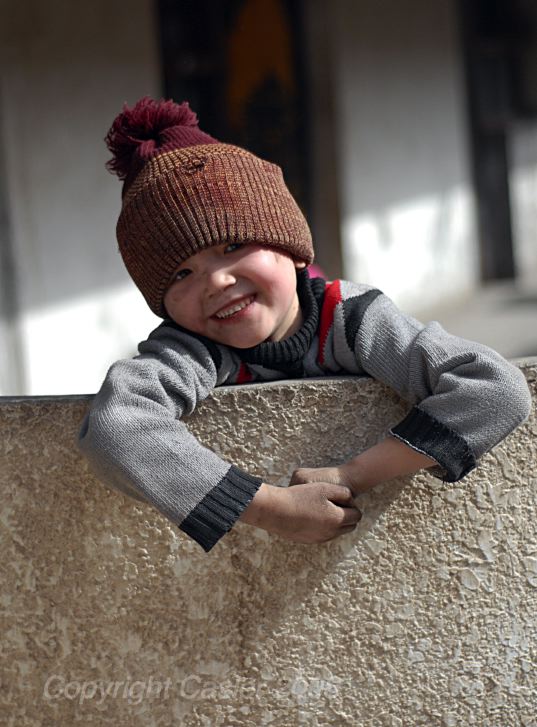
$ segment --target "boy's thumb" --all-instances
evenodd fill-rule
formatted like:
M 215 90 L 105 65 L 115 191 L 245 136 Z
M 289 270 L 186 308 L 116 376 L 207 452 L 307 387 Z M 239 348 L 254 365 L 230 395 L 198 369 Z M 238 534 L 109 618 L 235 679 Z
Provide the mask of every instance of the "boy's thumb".
M 348 487 L 331 483 L 325 483 L 327 497 L 331 502 L 349 507 L 355 507 L 354 502 L 355 495 Z

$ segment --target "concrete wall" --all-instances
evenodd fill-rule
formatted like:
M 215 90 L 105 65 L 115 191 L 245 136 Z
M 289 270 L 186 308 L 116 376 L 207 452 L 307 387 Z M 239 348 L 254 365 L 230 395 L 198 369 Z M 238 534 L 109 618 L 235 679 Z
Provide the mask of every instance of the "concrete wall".
M 120 206 L 121 184 L 103 168 L 109 156 L 102 139 L 124 102 L 132 103 L 142 94 L 159 95 L 160 87 L 156 23 L 153 0 L 131 0 L 128 5 L 97 0 L 75 6 L 66 0 L 29 1 L 2 0 L 0 28 L 0 141 L 5 181 L 0 188 L 6 197 L 10 231 L 1 244 L 11 244 L 15 276 L 16 313 L 11 318 L 19 343 L 18 360 L 1 360 L 0 394 L 17 393 L 39 394 L 97 390 L 111 360 L 134 353 L 136 344 L 157 321 L 129 279 L 116 248 L 115 225 Z M 10 329 L 0 341 L 0 349 L 14 334 Z
M 88 398 L 0 400 L 1 575 L 2 689 L 0 693 L 0 721 L 7 725 L 75 724 L 205 727 L 237 725 L 387 727 L 536 727 L 537 679 L 535 668 L 537 637 L 537 417 L 534 409 L 530 420 L 482 459 L 479 468 L 460 483 L 448 485 L 424 474 L 389 482 L 359 500 L 365 516 L 355 532 L 323 546 L 294 545 L 239 523 L 208 555 L 151 508 L 102 487 L 89 474 L 72 444 Z M 310 380 L 217 389 L 188 422 L 199 438 L 230 460 L 273 483 L 284 485 L 294 467 L 337 463 L 377 441 L 406 411 L 393 392 L 368 378 Z M 537 358 L 520 363 L 537 398 Z
M 478 254 L 467 148 L 467 125 L 455 3 L 412 0 L 396 3 L 386 0 L 338 0 L 332 4 L 337 134 L 342 196 L 342 230 L 345 277 L 375 284 L 413 314 L 440 301 L 453 298 L 475 286 L 478 279 Z

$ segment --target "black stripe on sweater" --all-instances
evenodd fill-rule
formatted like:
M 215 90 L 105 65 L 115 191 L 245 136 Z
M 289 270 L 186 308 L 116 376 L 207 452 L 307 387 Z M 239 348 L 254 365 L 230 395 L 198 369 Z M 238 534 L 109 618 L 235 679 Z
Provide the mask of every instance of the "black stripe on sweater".
M 444 482 L 457 482 L 476 467 L 476 459 L 466 440 L 456 432 L 421 409 L 415 406 L 403 420 L 389 432 L 416 450 L 436 460 L 446 473 L 442 478 Z
M 201 545 L 205 552 L 209 552 L 222 536 L 229 531 L 243 511 L 251 501 L 262 483 L 262 479 L 247 474 L 233 464 L 226 475 L 196 506 L 180 524 L 179 528 Z
M 359 296 L 354 296 L 342 301 L 343 312 L 345 323 L 345 335 L 347 344 L 350 350 L 354 352 L 356 337 L 360 328 L 365 312 L 371 303 L 380 295 L 382 295 L 382 291 L 376 289 L 372 289 Z

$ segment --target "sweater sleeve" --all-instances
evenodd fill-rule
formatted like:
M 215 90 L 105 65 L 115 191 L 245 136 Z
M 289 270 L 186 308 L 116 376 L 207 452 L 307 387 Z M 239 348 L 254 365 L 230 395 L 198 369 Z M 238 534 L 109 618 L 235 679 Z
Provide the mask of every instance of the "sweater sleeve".
M 79 436 L 79 447 L 88 459 L 96 475 L 105 483 L 130 495 L 149 502 L 171 521 L 201 545 L 207 553 L 229 529 L 254 496 L 262 481 L 225 462 L 212 451 L 202 446 L 188 430 L 181 417 L 192 413 L 199 402 L 206 398 L 217 382 L 217 365 L 208 348 L 199 340 L 173 328 L 162 325 L 139 348 L 140 355 L 132 359 L 119 361 L 112 365 L 82 424 Z
M 475 468 L 478 459 L 502 440 L 529 416 L 531 405 L 530 391 L 523 372 L 489 347 L 449 334 L 435 321 L 424 324 L 400 311 L 386 295 L 370 287 L 350 284 L 341 299 L 334 317 L 334 349 L 340 352 L 340 358 L 347 359 L 352 352 L 359 369 L 390 386 L 413 407 L 406 417 L 390 430 L 391 434 L 415 449 L 433 458 L 439 465 L 427 471 L 446 482 L 458 481 Z

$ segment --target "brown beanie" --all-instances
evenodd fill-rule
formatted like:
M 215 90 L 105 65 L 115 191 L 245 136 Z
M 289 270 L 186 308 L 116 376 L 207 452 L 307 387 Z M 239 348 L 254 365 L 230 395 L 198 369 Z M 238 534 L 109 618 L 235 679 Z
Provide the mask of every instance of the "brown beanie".
M 163 298 L 180 264 L 190 256 L 206 248 L 228 242 L 265 244 L 289 253 L 295 258 L 311 264 L 314 256 L 310 231 L 304 216 L 284 183 L 281 167 L 259 158 L 242 148 L 218 142 L 198 128 L 196 116 L 187 103 L 177 104 L 170 100 L 158 102 L 144 96 L 131 110 L 125 105 L 122 112 L 115 120 L 106 138 L 107 146 L 114 156 L 106 167 L 124 181 L 122 207 L 117 226 L 119 249 L 129 273 L 155 314 L 165 318 Z

